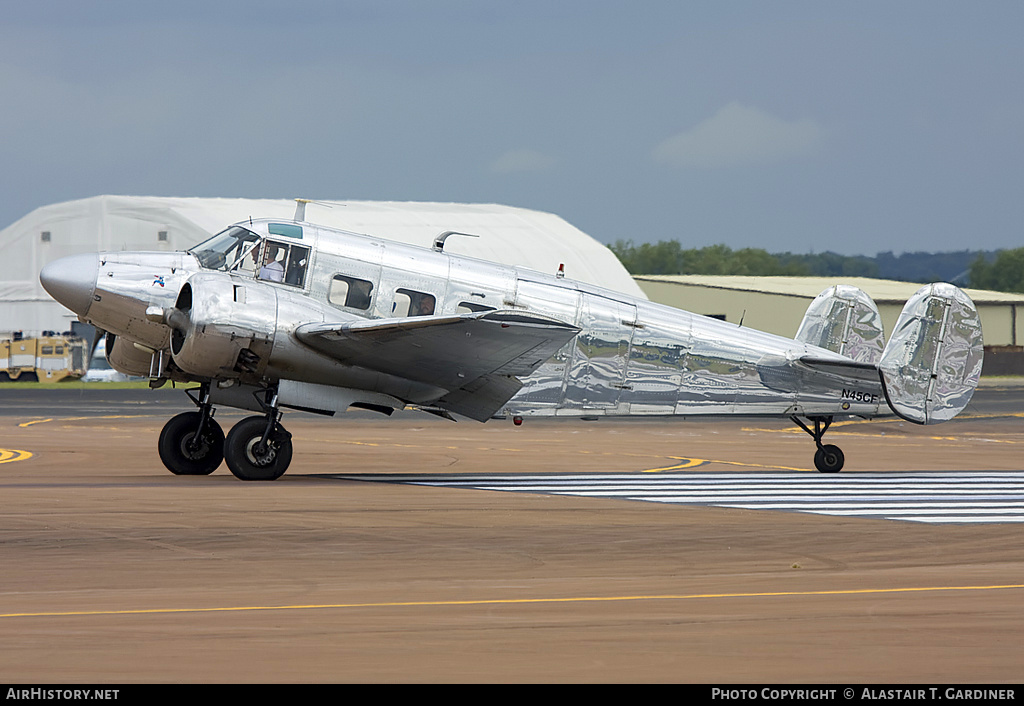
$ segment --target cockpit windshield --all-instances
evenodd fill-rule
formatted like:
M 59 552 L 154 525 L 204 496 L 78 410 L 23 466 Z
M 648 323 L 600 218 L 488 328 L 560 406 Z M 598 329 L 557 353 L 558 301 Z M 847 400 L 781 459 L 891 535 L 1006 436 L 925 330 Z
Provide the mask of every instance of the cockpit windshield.
M 232 226 L 188 251 L 197 257 L 201 266 L 205 268 L 226 271 L 233 269 L 255 247 L 259 244 L 260 238 L 254 233 L 239 226 Z

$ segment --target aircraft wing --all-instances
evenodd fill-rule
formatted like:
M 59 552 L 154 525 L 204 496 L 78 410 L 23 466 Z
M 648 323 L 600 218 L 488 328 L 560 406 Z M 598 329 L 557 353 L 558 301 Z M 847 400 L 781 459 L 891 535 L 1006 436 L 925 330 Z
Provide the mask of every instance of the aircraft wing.
M 296 337 L 306 345 L 343 363 L 426 383 L 450 391 L 437 404 L 443 408 L 481 420 L 486 420 L 520 389 L 521 383 L 513 378 L 530 375 L 580 331 L 577 327 L 547 317 L 513 311 L 489 311 L 462 315 L 413 317 L 328 324 L 305 324 L 296 329 Z

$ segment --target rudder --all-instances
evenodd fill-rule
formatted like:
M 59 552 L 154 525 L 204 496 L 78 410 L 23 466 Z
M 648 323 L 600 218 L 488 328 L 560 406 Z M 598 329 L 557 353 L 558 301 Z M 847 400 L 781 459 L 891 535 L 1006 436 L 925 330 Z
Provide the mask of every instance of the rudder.
M 886 400 L 895 413 L 906 420 L 921 424 L 937 423 L 952 419 L 967 406 L 979 381 L 983 359 L 983 336 L 979 314 L 970 297 L 952 284 L 938 283 L 924 286 L 906 303 L 878 365 Z
M 884 347 L 884 332 L 879 312 L 871 297 L 857 287 L 846 285 L 835 285 L 822 292 L 809 305 L 794 339 L 849 357 L 860 363 L 879 363 Z

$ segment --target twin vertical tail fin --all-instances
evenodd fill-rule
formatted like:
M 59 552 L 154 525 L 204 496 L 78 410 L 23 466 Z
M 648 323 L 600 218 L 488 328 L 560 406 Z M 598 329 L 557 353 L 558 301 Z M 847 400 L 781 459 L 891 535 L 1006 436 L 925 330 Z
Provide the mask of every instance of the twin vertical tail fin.
M 871 297 L 858 288 L 850 285 L 835 285 L 822 292 L 809 305 L 795 338 L 799 341 L 832 351 L 861 363 L 877 364 L 882 356 L 884 345 L 884 332 L 879 312 Z
M 952 284 L 938 283 L 924 286 L 906 303 L 878 365 L 886 400 L 895 413 L 906 420 L 921 424 L 937 423 L 951 419 L 967 406 L 980 379 L 983 360 L 983 334 L 978 311 L 968 295 Z
M 881 319 L 876 306 L 868 295 L 856 287 L 839 285 L 827 289 L 810 304 L 796 336 L 797 340 L 846 356 L 856 363 L 846 363 L 852 369 L 876 367 L 888 406 L 900 417 L 919 424 L 936 423 L 952 419 L 967 406 L 979 381 L 983 359 L 983 337 L 979 314 L 969 295 L 951 284 L 939 283 L 923 286 L 905 305 L 889 341 L 885 345 Z

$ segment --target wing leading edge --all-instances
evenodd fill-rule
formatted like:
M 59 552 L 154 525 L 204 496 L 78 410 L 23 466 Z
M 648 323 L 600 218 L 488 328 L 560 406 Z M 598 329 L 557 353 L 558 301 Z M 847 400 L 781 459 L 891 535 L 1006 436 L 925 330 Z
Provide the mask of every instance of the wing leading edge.
M 304 344 L 340 362 L 432 385 L 450 391 L 434 403 L 441 408 L 483 421 L 500 409 L 522 386 L 517 378 L 529 375 L 577 335 L 580 329 L 552 318 L 512 311 L 489 311 L 452 316 L 426 316 L 327 324 L 307 324 L 296 328 L 295 335 Z

